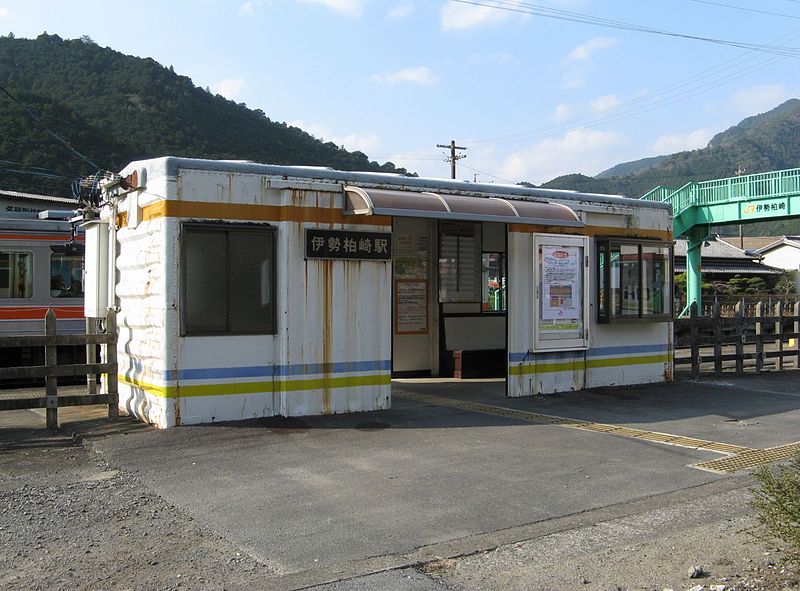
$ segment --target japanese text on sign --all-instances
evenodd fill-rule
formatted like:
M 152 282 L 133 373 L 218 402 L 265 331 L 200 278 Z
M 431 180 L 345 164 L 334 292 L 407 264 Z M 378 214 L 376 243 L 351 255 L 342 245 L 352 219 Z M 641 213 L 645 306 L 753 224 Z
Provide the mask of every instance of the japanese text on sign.
M 373 260 L 386 261 L 391 259 L 392 249 L 391 233 L 350 231 L 346 230 L 333 230 L 306 228 L 305 257 L 309 259 L 334 259 Z

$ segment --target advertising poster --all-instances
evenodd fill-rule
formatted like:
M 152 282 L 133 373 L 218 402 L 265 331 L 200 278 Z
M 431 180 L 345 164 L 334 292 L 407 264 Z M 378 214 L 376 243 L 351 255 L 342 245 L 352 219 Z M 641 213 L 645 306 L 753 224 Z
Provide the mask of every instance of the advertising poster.
M 554 320 L 556 324 L 561 324 L 569 321 L 581 319 L 582 296 L 581 291 L 581 248 L 573 246 L 542 246 L 542 320 Z
M 411 280 L 405 279 L 395 281 L 395 334 L 424 334 L 428 333 L 427 280 Z

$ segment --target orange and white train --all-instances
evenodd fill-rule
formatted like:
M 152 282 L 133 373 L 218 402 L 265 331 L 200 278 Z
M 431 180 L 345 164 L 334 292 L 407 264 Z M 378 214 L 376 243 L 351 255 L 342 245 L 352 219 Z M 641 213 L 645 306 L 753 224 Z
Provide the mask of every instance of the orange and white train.
M 5 212 L 0 215 L 0 335 L 41 334 L 44 330 L 44 318 L 49 307 L 55 311 L 57 319 L 57 331 L 61 333 L 80 333 L 85 329 L 83 279 L 84 242 L 82 234 L 74 235 L 68 217 L 71 212 L 63 211 L 45 217 L 61 219 L 43 219 L 34 212 Z M 43 351 L 39 348 L 25 348 L 0 349 L 0 366 L 37 365 L 43 363 Z M 59 362 L 77 362 L 85 354 L 80 347 L 72 348 L 59 349 Z

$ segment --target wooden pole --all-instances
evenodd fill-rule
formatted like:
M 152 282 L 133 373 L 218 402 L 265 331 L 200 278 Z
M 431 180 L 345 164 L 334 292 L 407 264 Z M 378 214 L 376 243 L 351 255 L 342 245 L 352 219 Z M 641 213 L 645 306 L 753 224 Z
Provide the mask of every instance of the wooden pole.
M 46 386 L 46 425 L 48 430 L 56 430 L 59 428 L 58 415 L 57 378 L 55 374 L 55 369 L 57 365 L 56 326 L 56 315 L 51 307 L 46 314 L 45 319 L 45 335 L 49 337 L 45 346 L 45 364 L 47 373 L 45 378 Z
M 777 340 L 778 357 L 776 363 L 776 369 L 780 371 L 784 370 L 784 363 L 783 356 L 784 352 L 783 341 L 783 325 L 784 303 L 781 298 L 775 305 L 777 320 L 775 324 L 775 336 Z
M 736 374 L 742 374 L 744 371 L 743 355 L 744 351 L 744 321 L 745 305 L 743 297 L 739 302 L 736 307 L 735 325 L 736 329 L 736 341 L 735 345 L 736 351 L 735 370 Z
M 716 376 L 721 376 L 722 372 L 722 330 L 721 307 L 718 300 L 715 300 L 712 310 L 712 318 L 714 334 L 714 370 Z
M 108 344 L 106 344 L 106 360 L 110 367 L 108 374 L 107 385 L 108 393 L 108 417 L 111 419 L 117 418 L 119 414 L 118 403 L 118 375 L 117 352 L 117 342 L 118 336 L 116 317 L 116 313 L 113 309 L 109 309 L 106 318 L 106 332 L 109 337 Z
M 756 305 L 755 314 L 755 358 L 756 371 L 759 372 L 763 370 L 763 356 L 764 350 L 762 324 L 763 314 L 763 302 L 759 301 Z
M 700 351 L 698 319 L 698 301 L 693 301 L 690 306 L 690 319 L 691 325 L 690 329 L 691 349 L 691 374 L 692 378 L 698 378 L 700 375 Z
M 86 351 L 86 360 L 87 364 L 97 363 L 97 345 L 89 340 L 87 340 Z M 92 395 L 96 394 L 97 390 L 97 380 L 95 374 L 87 374 L 87 394 Z M 87 335 L 93 335 L 97 334 L 97 320 L 94 318 L 86 318 L 85 321 Z

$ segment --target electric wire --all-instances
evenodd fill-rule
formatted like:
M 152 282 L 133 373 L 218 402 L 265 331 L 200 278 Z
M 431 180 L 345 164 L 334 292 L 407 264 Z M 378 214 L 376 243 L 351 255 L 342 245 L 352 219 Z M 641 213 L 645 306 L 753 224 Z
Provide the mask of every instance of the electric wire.
M 779 13 L 740 6 L 728 4 L 711 0 L 687 0 L 692 2 L 727 8 L 761 14 L 785 18 L 800 19 L 800 15 L 795 15 L 783 13 Z
M 63 138 L 51 130 L 37 117 L 33 111 L 11 94 L 8 90 L 1 86 L 0 87 L 0 91 L 4 94 L 25 111 L 27 115 L 41 127 L 46 132 L 58 141 L 78 157 L 92 166 L 95 170 L 99 170 L 100 167 L 73 147 Z
M 710 43 L 796 58 L 800 57 L 800 48 L 790 48 L 729 40 L 675 32 L 619 21 L 557 9 L 549 8 L 517 0 L 450 0 L 450 2 L 487 8 L 522 14 L 527 14 L 565 21 L 594 25 L 621 30 L 625 30 Z

